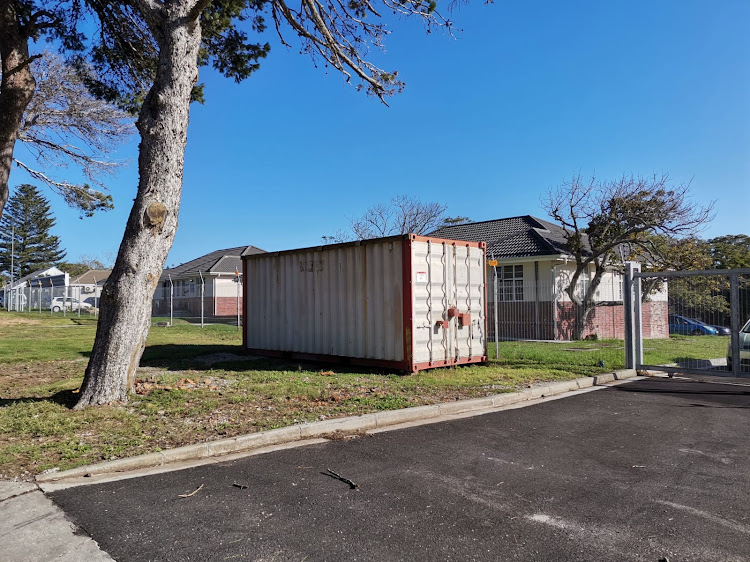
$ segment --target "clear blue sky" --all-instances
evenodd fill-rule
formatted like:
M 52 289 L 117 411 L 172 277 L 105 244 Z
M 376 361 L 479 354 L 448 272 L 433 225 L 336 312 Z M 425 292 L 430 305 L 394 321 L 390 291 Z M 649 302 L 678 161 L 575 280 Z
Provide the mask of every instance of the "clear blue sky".
M 273 49 L 256 74 L 240 86 L 204 68 L 200 79 L 206 83 L 206 105 L 192 105 L 179 232 L 166 264 L 177 264 L 217 249 L 248 244 L 272 251 L 320 244 L 322 235 L 334 233 L 371 206 L 401 193 L 447 204 L 449 215 L 462 215 L 478 221 L 525 214 L 542 215 L 539 197 L 577 172 L 606 179 L 626 174 L 669 173 L 676 183 L 690 182 L 696 204 L 716 201 L 716 218 L 704 233 L 704 237 L 750 232 L 750 3 L 746 0 L 571 1 L 497 1 L 493 4 L 472 3 L 450 14 L 458 29 L 454 39 L 437 33 L 426 35 L 419 21 L 396 21 L 378 62 L 386 69 L 398 69 L 407 90 L 389 100 L 390 108 L 348 86 L 338 74 L 314 67 L 308 57 L 280 46 L 272 31 L 265 33 Z M 117 209 L 83 221 L 50 193 L 58 223 L 56 230 L 72 261 L 81 255 L 103 256 L 116 253 L 137 184 L 137 136 L 120 154 L 132 162 L 110 183 Z M 21 172 L 14 169 L 11 186 L 26 181 Z

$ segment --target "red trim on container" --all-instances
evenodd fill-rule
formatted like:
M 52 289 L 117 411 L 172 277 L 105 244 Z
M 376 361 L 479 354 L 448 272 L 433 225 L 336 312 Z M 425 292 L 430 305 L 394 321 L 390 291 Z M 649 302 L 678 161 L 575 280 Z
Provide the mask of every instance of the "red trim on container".
M 245 348 L 247 347 L 248 325 L 248 316 L 247 312 L 248 302 L 248 288 L 247 265 L 247 260 L 242 260 L 243 266 L 243 292 L 242 290 L 243 301 L 241 309 L 243 320 L 242 322 L 243 326 L 243 336 L 242 341 Z
M 403 339 L 403 361 L 408 365 L 410 371 L 413 361 L 413 295 L 412 262 L 412 242 L 410 237 L 406 237 L 402 246 L 402 291 Z
M 488 350 L 489 343 L 488 342 L 488 302 L 487 298 L 488 290 L 488 276 L 486 263 L 487 259 L 486 252 L 486 243 L 482 242 L 483 258 L 483 267 L 482 267 L 484 283 L 484 320 L 485 324 L 484 329 L 484 353 L 487 357 L 489 355 Z
M 474 356 L 466 358 L 461 358 L 457 360 L 425 362 L 412 364 L 412 372 L 416 372 L 421 370 L 438 367 L 445 367 L 466 364 L 483 363 L 487 361 L 487 355 L 480 356 Z
M 443 243 L 454 245 L 459 244 L 465 245 L 468 247 L 474 247 L 479 248 L 486 247 L 486 242 L 479 242 L 467 241 L 451 239 L 437 238 L 433 237 L 416 235 L 416 234 L 408 235 L 412 241 L 422 242 Z

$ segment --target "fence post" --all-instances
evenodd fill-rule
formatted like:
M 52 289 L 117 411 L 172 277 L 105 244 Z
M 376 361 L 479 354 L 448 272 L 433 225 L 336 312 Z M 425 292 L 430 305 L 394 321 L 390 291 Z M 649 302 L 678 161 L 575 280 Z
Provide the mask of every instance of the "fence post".
M 539 274 L 539 262 L 535 260 L 534 265 L 534 303 L 535 325 L 535 332 L 534 336 L 536 340 L 541 340 L 541 328 L 539 304 L 540 291 L 539 289 L 540 285 Z
M 625 348 L 625 366 L 629 369 L 634 369 L 636 360 L 636 339 L 633 302 L 635 289 L 634 284 L 634 266 L 633 262 L 626 262 L 625 268 L 623 302 L 624 308 L 624 326 Z
M 98 303 L 99 305 L 98 298 L 98 286 L 97 281 L 95 275 L 92 275 L 94 288 L 94 304 L 95 318 L 98 319 Z
M 739 333 L 740 329 L 739 286 L 739 277 L 737 272 L 730 271 L 729 275 L 730 281 L 730 311 L 731 339 L 730 344 L 732 352 L 732 367 L 731 372 L 736 377 L 742 376 Z
M 494 276 L 494 301 L 493 305 L 494 317 L 494 335 L 496 356 L 496 360 L 499 360 L 499 329 L 498 306 L 498 283 L 497 266 L 493 266 Z
M 204 294 L 205 284 L 204 279 L 201 272 L 199 270 L 199 274 L 201 281 L 201 328 L 205 327 L 204 326 Z
M 634 275 L 633 280 L 633 315 L 635 339 L 634 340 L 634 360 L 635 364 L 633 368 L 639 368 L 643 363 L 643 346 L 642 323 L 642 291 L 641 278 Z M 640 273 L 640 264 L 635 263 L 633 266 L 633 274 Z
M 240 319 L 240 305 L 241 283 L 241 277 L 238 271 L 235 271 L 237 284 L 237 327 L 239 332 L 241 324 Z
M 173 298 L 174 288 L 173 283 L 171 277 L 171 275 L 168 275 L 168 277 L 170 285 L 170 324 L 168 325 L 172 326 L 173 324 Z

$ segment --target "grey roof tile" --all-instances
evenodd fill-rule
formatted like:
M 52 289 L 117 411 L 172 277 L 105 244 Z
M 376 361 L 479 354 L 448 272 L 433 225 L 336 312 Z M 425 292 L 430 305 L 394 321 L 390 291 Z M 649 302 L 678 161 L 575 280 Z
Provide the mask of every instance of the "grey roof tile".
M 85 285 L 97 283 L 98 284 L 103 284 L 111 273 L 112 269 L 106 269 L 102 270 L 89 270 L 83 274 L 74 279 L 71 279 L 70 283 L 78 285 L 78 284 Z
M 430 236 L 460 240 L 477 241 L 483 241 L 487 243 L 487 254 L 496 258 L 527 257 L 553 255 L 568 253 L 564 230 L 558 225 L 530 215 L 521 216 L 466 224 L 446 226 L 432 232 Z
M 253 246 L 243 246 L 215 251 L 180 265 L 173 268 L 165 269 L 163 275 L 169 274 L 176 276 L 204 273 L 228 273 L 232 274 L 236 271 L 240 271 L 242 264 L 240 256 L 261 253 L 265 253 L 265 251 Z

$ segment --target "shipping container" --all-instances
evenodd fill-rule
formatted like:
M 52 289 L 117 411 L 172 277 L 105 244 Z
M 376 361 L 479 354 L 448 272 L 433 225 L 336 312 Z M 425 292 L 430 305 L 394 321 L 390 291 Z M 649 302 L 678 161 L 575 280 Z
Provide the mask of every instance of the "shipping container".
M 248 256 L 243 257 L 244 292 L 243 345 L 250 352 L 255 354 L 379 366 L 412 372 L 427 368 L 483 362 L 487 359 L 485 243 L 439 239 L 409 234 L 399 236 Z

